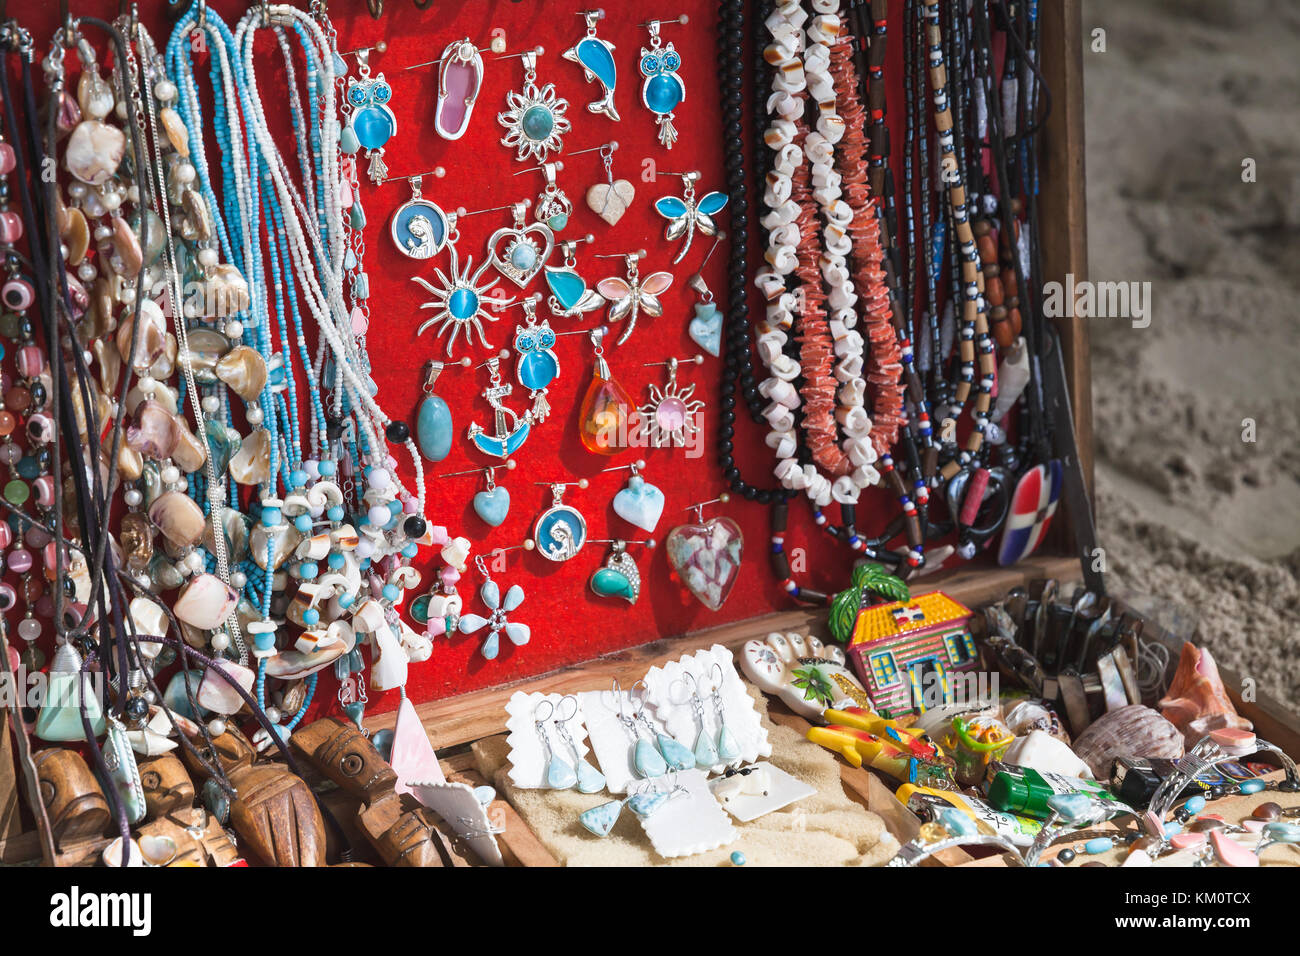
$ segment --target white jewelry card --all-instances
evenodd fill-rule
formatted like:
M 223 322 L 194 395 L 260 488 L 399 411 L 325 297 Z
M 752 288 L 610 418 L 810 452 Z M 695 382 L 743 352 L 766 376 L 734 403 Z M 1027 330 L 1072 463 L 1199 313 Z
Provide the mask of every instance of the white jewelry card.
M 642 819 L 642 825 L 656 852 L 662 857 L 671 858 L 698 854 L 728 844 L 738 837 L 737 831 L 710 791 L 705 771 L 695 769 L 667 775 L 654 781 L 656 787 L 665 791 L 679 786 L 684 791 L 674 795 L 648 817 Z
M 627 691 L 604 690 L 578 693 L 580 708 L 584 715 L 593 753 L 606 780 L 606 788 L 612 793 L 627 793 L 629 783 L 641 779 L 633 767 L 633 753 L 636 741 L 632 731 L 619 720 L 620 711 L 629 716 L 635 713 L 636 703 Z M 657 731 L 663 728 L 647 711 L 646 716 Z
M 703 726 L 715 744 L 720 728 L 711 691 L 721 675 L 722 716 L 740 751 L 740 759 L 730 763 L 750 763 L 771 754 L 771 747 L 753 699 L 736 671 L 731 652 L 724 646 L 716 644 L 709 648 L 667 663 L 663 668 L 654 667 L 646 674 L 645 681 L 655 718 L 662 723 L 669 734 L 692 751 Z M 703 707 L 702 715 L 698 715 L 691 701 L 697 688 Z M 709 771 L 720 772 L 726 768 L 727 762 L 719 760 Z
M 462 783 L 444 782 L 440 783 L 413 783 L 410 788 L 417 801 L 437 814 L 484 863 L 493 866 L 504 866 L 504 861 L 496 841 L 495 832 L 486 813 L 486 805 L 479 800 L 474 788 Z
M 513 784 L 522 789 L 539 789 L 547 787 L 546 781 L 548 754 L 536 725 L 539 716 L 544 718 L 544 731 L 551 753 L 575 768 L 576 762 L 572 750 L 556 729 L 555 722 L 558 717 L 567 717 L 565 724 L 578 751 L 577 760 L 583 760 L 589 751 L 584 740 L 587 734 L 580 695 L 572 695 L 566 699 L 565 695 L 515 692 L 506 705 L 510 768 L 508 775 Z M 576 713 L 568 717 L 576 702 Z
M 711 791 L 722 807 L 740 822 L 746 823 L 817 793 L 815 788 L 770 764 L 763 762 L 751 765 L 749 774 L 736 773 L 730 776 L 714 778 L 709 784 Z

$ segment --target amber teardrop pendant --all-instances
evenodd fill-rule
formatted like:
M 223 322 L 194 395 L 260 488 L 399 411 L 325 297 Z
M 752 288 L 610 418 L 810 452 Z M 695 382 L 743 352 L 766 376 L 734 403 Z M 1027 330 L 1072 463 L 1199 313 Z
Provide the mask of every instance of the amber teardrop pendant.
M 582 443 L 592 453 L 609 456 L 617 454 L 627 448 L 627 412 L 636 406 L 628 393 L 613 379 L 608 364 L 597 354 L 592 377 L 581 404 L 579 426 Z

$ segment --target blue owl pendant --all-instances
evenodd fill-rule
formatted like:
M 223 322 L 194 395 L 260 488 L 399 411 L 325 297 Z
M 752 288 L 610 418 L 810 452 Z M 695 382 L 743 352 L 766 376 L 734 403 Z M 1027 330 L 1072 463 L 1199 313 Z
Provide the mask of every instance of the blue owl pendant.
M 341 145 L 346 153 L 364 149 L 369 159 L 368 176 L 377 185 L 387 177 L 388 169 L 383 160 L 384 146 L 397 132 L 397 123 L 394 113 L 388 105 L 392 95 L 392 89 L 382 73 L 370 78 L 367 66 L 363 63 L 360 78 L 349 78 L 346 99 L 352 111 L 347 126 L 343 132 Z
M 514 348 L 517 354 L 516 378 L 520 385 L 528 390 L 533 403 L 532 421 L 543 422 L 551 410 L 546 398 L 547 387 L 560 375 L 560 364 L 554 350 L 556 335 L 545 318 L 538 323 L 535 313 L 534 299 L 525 299 L 523 304 L 527 317 L 527 324 L 515 328 Z
M 659 127 L 658 139 L 665 148 L 671 149 L 678 138 L 678 132 L 673 122 L 675 109 L 684 101 L 686 93 L 684 83 L 678 73 L 681 65 L 681 59 L 672 42 L 662 45 L 658 35 L 658 26 L 656 22 L 651 28 L 651 48 L 641 47 L 639 68 L 642 76 L 641 98 L 644 106 L 654 114 Z

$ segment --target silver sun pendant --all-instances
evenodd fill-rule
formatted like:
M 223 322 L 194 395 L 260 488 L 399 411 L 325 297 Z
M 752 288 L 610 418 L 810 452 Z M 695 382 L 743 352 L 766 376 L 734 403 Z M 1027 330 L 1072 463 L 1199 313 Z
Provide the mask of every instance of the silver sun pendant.
M 500 316 L 489 313 L 485 307 L 488 293 L 500 278 L 494 278 L 485 283 L 479 283 L 491 263 L 490 256 L 474 272 L 472 257 L 468 258 L 463 273 L 458 267 L 458 257 L 455 245 L 450 244 L 449 277 L 440 269 L 434 268 L 439 284 L 435 286 L 419 276 L 412 278 L 433 296 L 433 300 L 421 304 L 420 308 L 436 310 L 432 316 L 424 321 L 417 330 L 417 336 L 436 324 L 435 334 L 439 336 L 450 330 L 445 353 L 450 358 L 456 341 L 463 329 L 466 341 L 472 344 L 475 331 L 485 349 L 492 347 L 485 337 L 481 320 L 496 322 Z M 494 306 L 507 306 L 515 300 L 492 300 Z
M 568 107 L 567 100 L 557 96 L 554 84 L 548 84 L 540 88 L 536 84 L 536 53 L 531 51 L 522 55 L 525 71 L 525 81 L 522 90 L 507 92 L 507 110 L 499 113 L 496 119 L 507 130 L 501 144 L 517 149 L 517 160 L 522 162 L 531 157 L 544 163 L 548 152 L 562 150 L 562 136 L 571 129 L 571 124 L 565 115 Z

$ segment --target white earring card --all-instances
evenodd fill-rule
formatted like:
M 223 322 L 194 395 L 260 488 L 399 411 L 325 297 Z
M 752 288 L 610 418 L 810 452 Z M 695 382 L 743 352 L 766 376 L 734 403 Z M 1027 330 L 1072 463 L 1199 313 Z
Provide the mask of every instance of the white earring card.
M 543 728 L 551 753 L 572 766 L 586 757 L 588 750 L 585 740 L 587 733 L 580 695 L 565 697 L 566 695 L 516 692 L 506 705 L 510 768 L 508 775 L 514 785 L 522 789 L 540 789 L 546 787 L 548 751 L 535 724 L 539 717 L 544 717 Z M 555 722 L 559 717 L 566 717 L 565 725 L 578 751 L 576 758 L 569 746 L 556 729 Z M 577 712 L 569 716 L 577 700 Z
M 641 823 L 657 854 L 667 859 L 704 853 L 738 839 L 737 831 L 710 791 L 706 773 L 698 769 L 668 775 L 655 781 L 656 788 L 664 790 L 680 787 L 683 791 L 673 796 Z

